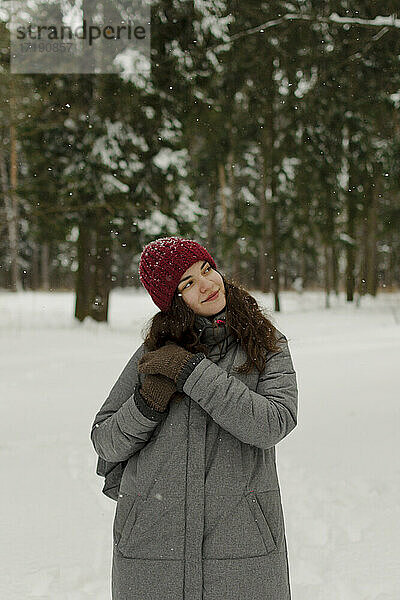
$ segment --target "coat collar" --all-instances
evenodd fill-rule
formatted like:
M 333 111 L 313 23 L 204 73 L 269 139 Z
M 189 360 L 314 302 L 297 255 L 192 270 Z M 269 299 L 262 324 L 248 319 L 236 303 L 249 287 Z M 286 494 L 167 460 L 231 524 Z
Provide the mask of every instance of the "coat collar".
M 196 315 L 195 320 L 195 327 L 200 335 L 200 342 L 212 348 L 210 356 L 217 356 L 221 358 L 225 355 L 228 349 L 237 339 L 233 331 L 226 323 L 226 307 L 216 314 L 210 317 L 200 315 Z
M 195 327 L 200 334 L 200 341 L 207 344 L 220 341 L 225 338 L 227 333 L 226 318 L 226 310 L 225 308 L 216 314 L 209 317 L 201 315 L 196 315 L 195 320 Z

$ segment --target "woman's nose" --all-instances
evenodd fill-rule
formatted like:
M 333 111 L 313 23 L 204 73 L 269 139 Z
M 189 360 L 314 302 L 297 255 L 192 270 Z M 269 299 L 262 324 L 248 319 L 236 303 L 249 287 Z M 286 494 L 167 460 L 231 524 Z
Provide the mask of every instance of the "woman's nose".
M 200 289 L 202 292 L 207 291 L 210 287 L 211 289 L 211 283 L 209 281 L 205 280 L 201 280 L 200 283 Z

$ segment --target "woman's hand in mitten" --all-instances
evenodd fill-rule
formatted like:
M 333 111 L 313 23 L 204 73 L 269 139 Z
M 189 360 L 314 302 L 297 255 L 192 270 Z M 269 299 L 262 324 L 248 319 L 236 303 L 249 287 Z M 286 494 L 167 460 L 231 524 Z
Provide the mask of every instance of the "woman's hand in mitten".
M 165 376 L 176 382 L 181 371 L 184 367 L 195 355 L 183 348 L 171 342 L 167 342 L 167 344 L 156 350 L 145 353 L 140 360 L 138 364 L 138 371 L 145 374 L 160 374 Z
M 167 408 L 168 404 L 172 397 L 177 391 L 176 386 L 173 381 L 169 378 L 159 374 L 150 374 L 145 376 L 143 383 L 139 388 L 139 392 L 149 406 L 154 409 L 161 412 L 165 412 Z

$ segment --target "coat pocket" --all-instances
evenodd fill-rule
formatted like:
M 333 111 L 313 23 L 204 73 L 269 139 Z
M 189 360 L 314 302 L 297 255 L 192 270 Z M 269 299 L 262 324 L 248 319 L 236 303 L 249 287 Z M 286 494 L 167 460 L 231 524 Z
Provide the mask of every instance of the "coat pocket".
M 280 550 L 284 540 L 284 521 L 280 494 L 280 490 L 270 490 L 266 491 L 259 491 L 249 492 L 246 496 L 248 504 L 256 522 L 265 544 L 267 551 L 276 549 Z
M 118 494 L 117 503 L 113 526 L 114 543 L 118 545 L 125 534 L 127 529 L 130 529 L 135 519 L 135 505 L 140 497 L 127 494 Z
M 251 492 L 246 495 L 247 502 L 263 541 L 267 553 L 276 550 L 276 544 L 269 525 L 264 514 L 259 501 L 255 492 Z
M 205 510 L 205 524 L 203 542 L 203 559 L 228 559 L 245 558 L 264 555 L 276 549 L 268 524 L 263 517 L 261 509 L 258 505 L 253 506 L 252 500 L 248 498 L 248 493 L 232 496 L 212 496 L 207 498 Z
M 140 497 L 133 503 L 122 529 L 117 545 L 118 551 L 127 558 L 160 559 L 179 559 L 183 557 L 184 539 L 184 504 L 180 497 L 163 497 L 152 497 L 145 500 Z

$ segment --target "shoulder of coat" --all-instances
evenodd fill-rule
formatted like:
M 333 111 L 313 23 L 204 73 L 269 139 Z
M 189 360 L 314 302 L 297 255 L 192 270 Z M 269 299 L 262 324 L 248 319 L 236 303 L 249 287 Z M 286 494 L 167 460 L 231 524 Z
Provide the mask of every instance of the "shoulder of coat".
M 276 337 L 277 341 L 287 341 L 287 338 L 284 333 L 283 333 L 276 327 L 275 326 Z

